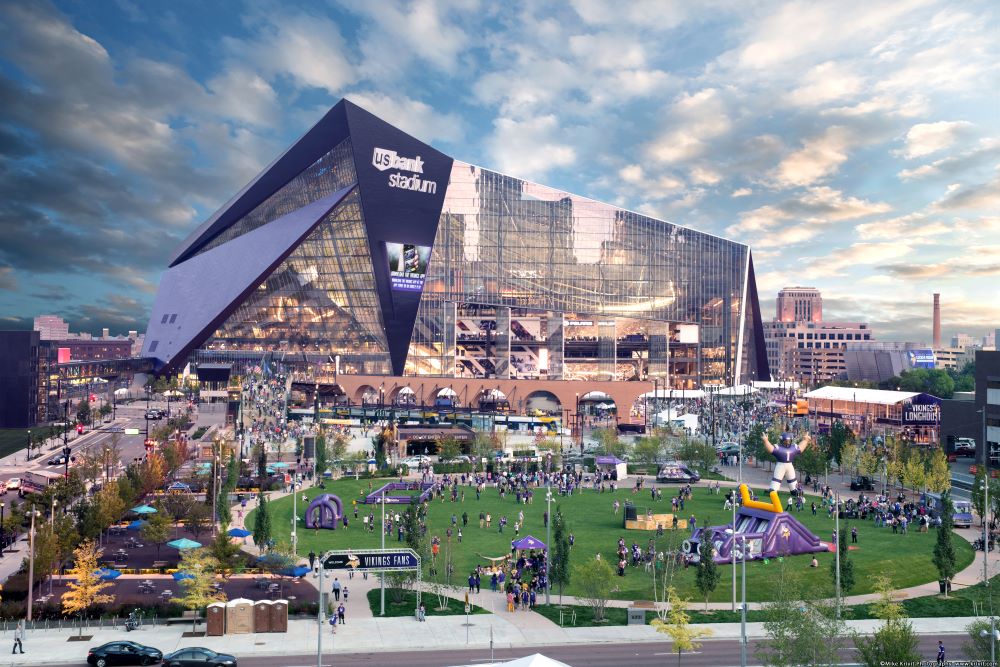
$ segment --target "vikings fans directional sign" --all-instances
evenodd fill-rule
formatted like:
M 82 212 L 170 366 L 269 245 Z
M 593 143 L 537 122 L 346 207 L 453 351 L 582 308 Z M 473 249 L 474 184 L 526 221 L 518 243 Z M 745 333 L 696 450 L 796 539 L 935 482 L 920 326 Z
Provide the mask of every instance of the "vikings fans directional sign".
M 326 570 L 387 571 L 401 571 L 418 570 L 420 566 L 420 559 L 412 549 L 376 550 L 356 552 L 351 550 L 326 552 L 321 559 L 323 566 Z

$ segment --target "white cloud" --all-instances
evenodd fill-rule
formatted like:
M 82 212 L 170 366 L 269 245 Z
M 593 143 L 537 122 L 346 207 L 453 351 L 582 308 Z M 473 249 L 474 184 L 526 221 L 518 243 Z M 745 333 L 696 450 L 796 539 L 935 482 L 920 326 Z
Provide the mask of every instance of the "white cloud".
M 236 61 L 254 63 L 259 70 L 270 77 L 287 77 L 299 88 L 313 87 L 323 89 L 334 95 L 359 78 L 355 68 L 346 56 L 349 50 L 336 23 L 325 17 L 300 13 L 273 12 L 267 14 L 263 23 L 257 27 L 257 33 L 253 39 L 246 41 L 227 38 L 222 41 Z
M 811 258 L 806 258 L 805 262 L 809 277 L 822 277 L 829 278 L 835 276 L 843 275 L 846 269 L 855 270 L 861 266 L 880 263 L 904 257 L 912 252 L 912 248 L 904 243 L 896 242 L 881 243 L 856 243 L 823 257 Z
M 769 204 L 741 213 L 739 222 L 727 228 L 726 233 L 735 236 L 749 232 L 773 232 L 787 222 L 804 223 L 815 227 L 842 221 L 856 219 L 892 210 L 888 203 L 873 202 L 855 197 L 846 196 L 840 191 L 827 187 L 814 187 L 807 190 L 803 195 L 775 204 Z M 795 235 L 801 238 L 806 233 L 800 230 Z
M 271 126 L 278 122 L 280 111 L 276 93 L 269 83 L 256 73 L 240 66 L 223 72 L 208 82 L 208 86 L 214 94 L 213 108 L 220 116 L 256 126 Z
M 464 134 L 464 122 L 460 117 L 452 113 L 443 113 L 424 102 L 412 99 L 404 95 L 389 96 L 378 92 L 368 91 L 347 94 L 350 100 L 374 114 L 425 142 L 430 143 L 435 141 L 460 142 Z
M 731 121 L 726 112 L 725 105 L 718 90 L 711 88 L 705 88 L 693 94 L 685 94 L 676 100 L 671 109 L 671 116 L 674 120 L 669 129 L 648 145 L 646 149 L 653 158 L 661 162 L 674 163 L 692 159 L 704 153 L 709 142 L 727 133 L 731 127 Z
M 947 189 L 945 196 L 933 203 L 932 208 L 936 210 L 975 210 L 994 211 L 1000 209 L 1000 175 L 989 182 L 976 184 L 951 184 Z
M 567 166 L 573 163 L 577 157 L 572 144 L 558 141 L 559 120 L 553 115 L 545 115 L 528 120 L 520 121 L 509 118 L 498 118 L 494 123 L 494 132 L 488 143 L 490 154 L 496 163 L 496 168 L 505 173 L 517 174 L 529 178 L 538 178 L 550 169 Z
M 856 142 L 856 138 L 848 128 L 841 126 L 831 126 L 820 135 L 804 141 L 802 148 L 790 154 L 783 159 L 772 175 L 778 184 L 786 187 L 809 185 L 821 180 L 835 173 L 843 163 L 848 160 L 848 152 Z
M 753 194 L 753 190 L 749 188 L 738 188 L 731 193 L 731 197 L 736 198 L 748 196 Z
M 877 240 L 902 239 L 912 244 L 919 242 L 927 243 L 932 238 L 954 233 L 955 227 L 937 219 L 929 218 L 924 212 L 919 212 L 882 220 L 878 219 L 868 223 L 857 225 L 855 230 L 859 238 L 866 241 Z
M 906 134 L 906 145 L 901 154 L 909 159 L 926 155 L 948 148 L 962 135 L 972 128 L 972 123 L 964 121 L 941 121 L 932 123 L 923 123 L 912 126 Z
M 699 165 L 692 168 L 690 172 L 690 179 L 692 183 L 700 185 L 714 185 L 719 183 L 723 177 L 718 171 L 710 167 L 703 165 Z
M 797 106 L 816 106 L 854 96 L 863 88 L 864 80 L 844 65 L 840 63 L 829 61 L 812 68 L 805 76 L 801 85 L 792 91 L 788 96 L 788 101 Z

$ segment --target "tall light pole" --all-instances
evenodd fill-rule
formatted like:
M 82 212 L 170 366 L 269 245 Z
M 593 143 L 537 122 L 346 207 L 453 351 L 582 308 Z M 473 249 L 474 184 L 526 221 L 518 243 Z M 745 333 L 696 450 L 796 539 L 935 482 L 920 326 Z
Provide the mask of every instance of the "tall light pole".
M 385 616 L 385 591 L 384 572 L 379 572 L 380 586 L 380 616 Z M 385 494 L 384 491 L 381 495 L 382 516 L 382 520 L 380 528 L 381 540 L 381 548 L 385 550 Z
M 741 619 L 741 648 L 740 661 L 741 667 L 746 667 L 747 663 L 747 639 L 746 632 L 747 612 L 746 589 L 746 563 L 747 551 L 746 536 L 743 534 L 743 547 L 741 553 L 742 559 L 741 574 L 742 584 L 741 582 L 742 594 Z
M 835 554 L 836 586 L 836 616 L 838 620 L 841 618 L 841 579 L 840 550 L 839 546 L 842 538 L 839 526 L 839 491 L 835 496 L 835 506 L 834 510 L 835 516 L 835 531 L 836 535 Z
M 29 622 L 32 620 L 33 596 L 34 551 L 35 523 L 36 511 L 32 504 L 31 513 L 31 523 L 29 531 L 29 569 L 28 592 L 27 608 L 26 617 Z
M 293 514 L 291 518 L 291 541 L 293 554 L 297 555 L 297 491 L 295 481 L 297 476 L 297 472 L 293 474 L 292 481 L 293 509 Z
M 989 525 L 990 508 L 989 501 L 990 459 L 989 444 L 986 438 L 986 409 L 985 404 L 981 411 L 983 427 L 983 441 L 985 465 L 985 474 L 983 483 L 985 492 L 984 501 L 983 532 L 983 574 L 984 586 L 989 587 L 988 567 L 989 535 Z
M 732 530 L 732 542 L 731 546 L 732 568 L 732 612 L 736 613 L 736 541 L 737 537 L 736 528 L 736 499 L 737 495 L 734 489 L 732 493 L 732 511 L 733 515 Z

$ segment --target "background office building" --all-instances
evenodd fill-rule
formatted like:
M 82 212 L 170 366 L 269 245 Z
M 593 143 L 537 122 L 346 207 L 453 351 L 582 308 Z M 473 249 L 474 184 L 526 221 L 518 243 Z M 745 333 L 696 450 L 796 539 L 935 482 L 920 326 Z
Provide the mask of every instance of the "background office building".
M 325 117 L 188 238 L 176 252 L 162 278 L 142 352 L 165 370 L 176 370 L 188 362 L 231 362 L 237 372 L 269 355 L 303 378 L 341 378 L 352 375 L 531 381 L 654 381 L 661 387 L 687 388 L 708 384 L 728 385 L 769 377 L 750 247 L 452 159 L 345 100 L 337 104 Z

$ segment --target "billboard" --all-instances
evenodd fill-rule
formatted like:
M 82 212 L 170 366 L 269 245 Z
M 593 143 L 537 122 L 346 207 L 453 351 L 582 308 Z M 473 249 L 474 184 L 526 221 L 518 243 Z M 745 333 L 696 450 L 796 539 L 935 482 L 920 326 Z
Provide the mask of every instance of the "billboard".
M 935 355 L 933 349 L 916 349 L 907 351 L 909 364 L 913 368 L 922 368 L 931 369 L 935 368 Z
M 939 424 L 940 420 L 939 406 L 935 404 L 905 404 L 903 407 L 903 413 L 902 417 L 903 425 L 935 425 Z
M 386 243 L 391 279 L 391 287 L 395 290 L 420 292 L 423 288 L 431 248 L 427 246 L 421 246 L 413 244 L 393 243 Z

